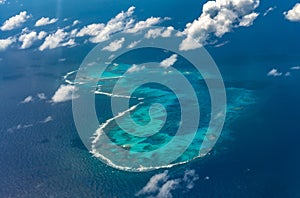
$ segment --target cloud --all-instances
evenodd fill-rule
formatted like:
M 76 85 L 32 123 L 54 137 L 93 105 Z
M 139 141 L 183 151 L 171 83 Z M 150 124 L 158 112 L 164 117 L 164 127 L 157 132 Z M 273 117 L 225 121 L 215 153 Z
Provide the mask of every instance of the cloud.
M 52 24 L 58 21 L 58 20 L 57 18 L 53 18 L 51 19 L 48 17 L 44 17 L 40 18 L 40 19 L 36 21 L 35 25 L 36 27 L 43 26 L 47 25 Z
M 297 3 L 292 9 L 288 11 L 283 13 L 286 19 L 293 22 L 300 22 L 300 3 Z
M 69 39 L 69 35 L 70 34 L 66 32 L 65 33 L 63 29 L 58 29 L 55 33 L 51 34 L 46 37 L 44 42 L 39 48 L 40 51 L 44 51 L 46 49 L 52 49 L 63 46 L 73 46 L 75 45 L 75 41 L 74 39 Z M 68 39 L 70 40 L 66 41 Z
M 58 89 L 53 96 L 51 100 L 51 102 L 55 103 L 66 102 L 66 101 L 74 99 L 80 97 L 72 94 L 78 90 L 79 89 L 72 85 L 61 85 Z
M 159 191 L 159 184 L 168 180 L 168 172 L 167 170 L 162 173 L 157 174 L 151 177 L 148 183 L 137 193 L 136 192 L 136 196 L 144 195 L 147 194 L 154 193 Z
M 143 64 L 142 66 L 140 65 L 133 64 L 133 66 L 127 70 L 127 72 L 132 73 L 133 72 L 137 72 L 142 70 L 146 68 L 145 67 Z
M 0 39 L 0 51 L 2 51 L 6 50 L 9 46 L 15 42 L 17 40 L 13 37 L 10 37 L 6 39 Z
M 37 96 L 40 100 L 46 100 L 47 98 L 45 94 L 46 93 L 38 93 Z
M 34 100 L 32 96 L 30 96 L 26 97 L 23 101 L 20 102 L 23 104 L 31 102 L 35 101 Z
M 267 9 L 263 15 L 263 16 L 267 16 L 268 14 L 276 9 L 276 6 L 272 7 L 271 7 Z
M 282 76 L 282 72 L 278 72 L 278 70 L 277 69 L 273 69 L 268 72 L 267 76 L 271 76 L 275 77 Z
M 123 11 L 121 12 L 113 18 L 109 20 L 106 24 L 102 23 L 96 24 L 96 23 L 86 26 L 80 30 L 77 34 L 78 37 L 85 36 L 92 36 L 89 40 L 94 43 L 97 43 L 105 41 L 109 39 L 111 34 L 122 31 L 130 26 L 131 26 L 134 21 L 131 17 L 132 17 L 133 13 L 134 13 L 135 7 L 131 6 L 126 12 Z
M 103 50 L 108 51 L 114 52 L 115 51 L 120 50 L 118 49 L 122 48 L 124 41 L 125 43 L 125 39 L 123 36 L 121 39 L 113 41 L 107 46 L 103 48 Z
M 19 124 L 17 125 L 12 127 L 8 129 L 7 128 L 7 132 L 12 133 L 16 131 L 17 130 L 26 129 L 34 126 L 32 125 L 34 124 L 23 124 L 25 125 L 21 124 Z
M 183 175 L 179 178 L 173 179 L 169 179 L 168 171 L 165 171 L 162 173 L 157 174 L 151 177 L 148 183 L 137 193 L 136 192 L 136 196 L 141 196 L 145 197 L 145 195 L 149 195 L 149 197 L 164 198 L 172 198 L 172 191 L 179 188 L 184 188 L 183 193 L 188 191 L 194 188 L 195 182 L 195 181 L 199 180 L 199 176 L 197 175 L 195 170 L 186 170 Z
M 7 1 L 5 0 L 0 0 L 0 5 L 5 3 Z
M 292 70 L 300 70 L 300 66 L 295 66 L 293 67 L 289 68 Z
M 199 178 L 199 176 L 197 175 L 195 170 L 186 170 L 184 174 L 183 179 L 182 179 L 185 184 L 186 188 L 188 189 L 192 189 L 194 186 L 194 182 L 198 180 Z
M 161 62 L 160 65 L 161 66 L 165 68 L 167 68 L 173 65 L 174 65 L 174 64 L 177 60 L 178 55 L 177 54 L 173 54 L 173 55 L 166 59 Z
M 172 31 L 175 29 L 171 26 L 170 26 L 166 28 L 158 28 L 147 30 L 149 31 L 145 34 L 145 38 L 154 38 L 154 39 L 158 37 L 170 37 L 172 33 Z
M 26 49 L 32 46 L 33 43 L 37 40 L 38 40 L 38 37 L 37 32 L 33 31 L 29 33 L 24 33 L 20 36 L 18 40 L 21 42 L 22 42 L 22 44 L 20 48 L 21 49 Z
M 121 12 L 113 18 L 109 20 L 106 24 L 102 23 L 95 23 L 85 26 L 78 32 L 76 36 L 79 37 L 86 36 L 90 36 L 89 41 L 93 43 L 99 43 L 108 40 L 112 34 L 123 31 L 129 33 L 135 33 L 139 31 L 154 25 L 157 24 L 163 20 L 159 17 L 151 17 L 147 19 L 144 21 L 140 21 L 136 22 L 133 18 L 133 14 L 135 9 L 135 7 L 131 6 L 128 10 L 124 12 L 124 11 Z
M 202 12 L 199 18 L 190 23 L 187 24 L 185 29 L 183 33 L 186 37 L 180 45 L 180 50 L 188 50 L 198 48 L 202 46 L 207 44 L 209 40 L 213 37 L 220 38 L 225 34 L 232 31 L 235 28 L 242 26 L 248 26 L 252 24 L 254 19 L 259 15 L 253 11 L 258 7 L 260 1 L 258 0 L 219 0 L 209 1 L 203 5 Z M 199 42 L 201 44 L 195 44 L 195 41 Z
M 47 36 L 47 32 L 43 31 L 41 31 L 40 33 L 39 31 L 38 38 L 40 40 L 41 40 Z
M 161 22 L 163 20 L 159 17 L 151 17 L 149 18 L 144 21 L 140 21 L 136 23 L 133 27 L 126 30 L 125 32 L 130 33 L 136 33 L 147 28 L 155 25 Z
M 128 49 L 130 49 L 135 47 L 142 41 L 138 40 L 140 41 L 134 41 L 127 46 Z
M 254 20 L 258 17 L 259 14 L 257 13 L 250 13 L 252 14 L 245 15 L 241 20 L 239 24 L 239 26 L 242 26 L 247 27 L 253 25 Z
M 43 120 L 38 123 L 47 123 L 53 121 L 53 120 L 52 116 L 49 116 L 47 117 Z
M 14 16 L 10 18 L 4 22 L 0 29 L 3 31 L 13 30 L 14 29 L 19 27 L 24 23 L 26 22 L 29 17 L 30 19 L 30 15 L 29 14 L 28 16 L 26 11 L 23 11 L 21 12 L 17 15 Z
M 93 23 L 95 24 L 91 24 L 87 26 L 85 26 L 77 33 L 77 37 L 82 37 L 87 35 L 90 36 L 97 36 L 102 31 L 105 26 L 104 24 L 97 24 Z
M 81 22 L 78 20 L 74 20 L 72 24 L 72 26 L 75 26 Z
M 174 180 L 170 180 L 168 181 L 164 184 L 163 185 L 159 190 L 159 192 L 157 196 L 155 197 L 160 198 L 171 198 L 173 197 L 171 193 L 171 191 L 175 189 L 179 186 L 180 182 L 179 178 Z

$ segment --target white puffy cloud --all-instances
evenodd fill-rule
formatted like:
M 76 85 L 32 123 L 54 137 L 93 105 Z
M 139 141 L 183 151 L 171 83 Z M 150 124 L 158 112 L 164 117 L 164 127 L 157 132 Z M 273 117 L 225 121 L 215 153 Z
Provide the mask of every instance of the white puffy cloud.
M 120 50 L 118 49 L 122 48 L 124 41 L 125 43 L 125 39 L 123 36 L 121 39 L 113 41 L 107 46 L 103 48 L 103 50 L 108 51 L 114 52 L 115 51 Z
M 275 77 L 282 76 L 282 72 L 279 72 L 277 69 L 273 68 L 275 69 L 270 70 L 267 75 L 270 76 L 271 76 Z
M 172 33 L 172 31 L 175 29 L 171 26 L 170 26 L 166 28 L 158 28 L 147 30 L 149 31 L 145 34 L 145 38 L 150 38 L 165 37 L 170 37 Z
M 286 12 L 284 12 L 284 15 L 287 20 L 294 22 L 300 22 L 300 3 L 297 3 L 292 9 Z
M 0 39 L 0 51 L 6 50 L 6 49 L 12 44 L 17 40 L 13 37 L 10 37 L 6 39 Z
M 52 49 L 63 46 L 74 46 L 75 44 L 75 40 L 69 38 L 69 33 L 63 31 L 65 30 L 61 29 L 58 29 L 55 33 L 51 34 L 46 37 L 44 42 L 43 43 L 39 48 L 40 51 L 44 51 L 46 49 Z M 66 41 L 67 40 L 69 41 Z
M 77 34 L 78 37 L 87 36 L 85 35 L 91 36 L 95 36 L 99 34 L 103 29 L 105 26 L 105 25 L 101 23 L 102 24 L 97 24 L 93 23 L 95 24 L 91 24 L 82 28 Z
M 134 20 L 131 18 L 134 12 L 135 7 L 131 6 L 126 12 L 123 11 L 121 12 L 113 18 L 109 20 L 106 24 L 102 23 L 96 24 L 96 23 L 83 27 L 77 34 L 78 37 L 85 36 L 92 36 L 89 40 L 94 43 L 97 43 L 102 42 L 109 39 L 111 34 L 122 31 L 132 24 Z
M 58 21 L 58 20 L 57 18 L 53 18 L 51 19 L 48 17 L 44 17 L 40 18 L 40 19 L 36 21 L 35 25 L 36 27 L 43 26 L 47 25 L 52 24 Z
M 5 0 L 0 0 L 0 5 L 5 3 L 7 1 Z
M 140 21 L 136 23 L 133 27 L 126 30 L 125 32 L 131 33 L 135 33 L 147 28 L 155 25 L 161 22 L 163 20 L 159 17 L 151 17 L 149 18 L 144 21 Z
M 56 103 L 64 102 L 70 100 L 74 99 L 80 97 L 74 94 L 73 96 L 73 92 L 75 92 L 79 89 L 78 88 L 72 85 L 61 85 L 58 89 L 53 96 L 51 100 L 51 102 Z
M 30 15 L 29 14 L 28 16 L 26 11 L 23 11 L 19 13 L 19 14 L 12 17 L 6 20 L 3 24 L 0 29 L 3 31 L 6 31 L 14 29 L 19 27 L 24 23 L 26 22 L 29 17 L 30 19 Z
M 34 31 L 33 31 L 29 33 L 25 33 L 20 36 L 18 40 L 21 42 L 22 42 L 22 44 L 20 48 L 21 49 L 26 49 L 32 46 L 33 43 L 37 40 L 38 40 L 38 36 L 36 32 Z
M 74 20 L 72 24 L 72 26 L 75 26 L 81 22 L 78 20 Z
M 254 19 L 259 15 L 253 11 L 259 6 L 260 0 L 216 0 L 214 1 L 209 1 L 203 5 L 202 12 L 199 18 L 190 23 L 187 24 L 185 29 L 183 33 L 186 37 L 180 45 L 180 50 L 188 50 L 198 48 L 208 43 L 208 42 L 211 37 L 215 37 L 220 38 L 226 33 L 231 32 L 233 28 L 236 28 L 242 26 L 247 26 L 252 24 Z M 199 42 L 200 44 L 195 44 L 195 41 Z
M 239 24 L 239 26 L 242 26 L 247 27 L 253 25 L 254 20 L 258 17 L 259 14 L 257 13 L 252 13 L 247 15 L 246 15 L 243 17 L 242 18 Z
M 176 54 L 171 55 L 169 58 L 168 58 L 164 60 L 160 63 L 160 67 L 161 66 L 165 68 L 167 68 L 173 65 L 174 65 L 174 64 L 177 60 L 178 55 Z
M 22 101 L 20 102 L 23 104 L 33 102 L 34 100 L 32 96 L 28 96 Z
M 38 38 L 40 40 L 41 40 L 47 36 L 47 32 L 43 31 L 41 31 L 40 33 L 39 31 Z
M 111 35 L 111 34 L 119 32 L 124 31 L 128 33 L 135 33 L 141 30 L 159 23 L 160 21 L 161 23 L 161 18 L 159 17 L 151 17 L 147 19 L 144 21 L 140 21 L 136 22 L 133 18 L 133 14 L 135 9 L 136 8 L 132 6 L 125 12 L 123 11 L 121 12 L 113 18 L 109 20 L 106 24 L 102 23 L 95 23 L 85 26 L 79 31 L 78 32 L 76 36 L 79 37 L 86 36 L 90 36 L 89 41 L 93 43 L 97 43 L 105 41 L 109 39 Z

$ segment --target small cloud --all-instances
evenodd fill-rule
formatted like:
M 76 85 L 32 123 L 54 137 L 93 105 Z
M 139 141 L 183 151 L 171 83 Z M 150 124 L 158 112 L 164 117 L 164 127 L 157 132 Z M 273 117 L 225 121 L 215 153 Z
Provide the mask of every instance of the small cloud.
M 35 41 L 39 39 L 38 38 L 37 32 L 33 31 L 29 33 L 24 33 L 20 36 L 18 40 L 21 42 L 22 42 L 22 44 L 20 48 L 21 49 L 26 49 L 32 46 Z
M 171 191 L 175 189 L 179 186 L 180 182 L 180 179 L 176 179 L 174 180 L 170 180 L 168 181 L 164 184 L 163 185 L 159 190 L 159 192 L 157 196 L 157 198 L 171 198 L 173 197 L 171 193 Z
M 165 172 L 157 174 L 153 176 L 152 176 L 147 184 L 137 193 L 136 192 L 136 196 L 144 195 L 147 194 L 154 193 L 158 192 L 159 188 L 159 184 L 167 181 L 168 179 L 168 171 L 163 171 Z
M 75 26 L 81 22 L 78 20 L 74 20 L 72 24 L 72 26 Z
M 61 62 L 65 62 L 66 60 L 66 58 L 59 58 L 58 61 Z
M 286 72 L 284 76 L 289 77 L 287 76 L 291 76 L 291 73 L 290 72 Z
M 135 41 L 129 44 L 127 47 L 129 49 L 136 47 L 141 41 L 139 40 L 140 41 Z
M 19 14 L 12 17 L 6 20 L 3 24 L 0 29 L 3 31 L 6 31 L 15 29 L 19 27 L 24 23 L 30 18 L 30 16 L 29 14 L 28 16 L 26 11 L 23 11 L 19 13 Z
M 174 64 L 177 60 L 178 55 L 177 54 L 173 54 L 173 55 L 166 59 L 161 62 L 160 65 L 161 66 L 165 68 L 167 68 L 173 65 L 174 65 Z
M 278 72 L 278 70 L 277 69 L 273 69 L 268 72 L 267 76 L 271 76 L 275 77 L 282 76 L 282 72 Z
M 159 28 L 153 29 L 147 30 L 149 31 L 145 34 L 145 38 L 154 38 L 154 39 L 158 37 L 165 37 L 163 38 L 170 37 L 172 33 L 172 31 L 175 29 L 171 26 L 170 26 L 166 28 Z
M 13 37 L 10 37 L 6 39 L 0 39 L 0 51 L 4 51 L 5 50 L 17 40 Z
M 239 26 L 242 26 L 247 27 L 253 25 L 254 20 L 258 17 L 259 14 L 254 12 L 252 13 L 251 13 L 242 17 L 242 19 L 240 21 Z
M 293 22 L 300 22 L 300 3 L 297 3 L 292 9 L 288 11 L 283 13 L 286 19 Z
M 197 175 L 195 170 L 186 170 L 184 174 L 183 181 L 183 183 L 184 181 L 187 189 L 192 189 L 194 186 L 194 182 L 198 180 L 199 178 L 199 176 Z
M 22 101 L 20 102 L 23 104 L 29 103 L 34 101 L 34 100 L 32 96 L 28 96 Z
M 33 124 L 23 124 L 25 125 L 21 124 L 19 124 L 17 125 L 12 127 L 8 129 L 7 128 L 7 132 L 12 133 L 18 130 L 30 128 L 34 126 Z
M 52 103 L 57 103 L 64 102 L 80 97 L 76 95 L 73 95 L 73 92 L 75 92 L 79 89 L 78 88 L 72 85 L 61 85 L 58 89 L 53 96 L 51 100 Z
M 47 98 L 45 94 L 43 93 L 38 93 L 37 96 L 40 100 L 46 100 Z
M 140 65 L 133 64 L 133 66 L 126 71 L 130 73 L 131 73 L 140 71 L 144 69 L 145 69 L 145 67 L 143 64 L 142 66 Z
M 44 17 L 40 18 L 40 19 L 36 21 L 35 25 L 36 27 L 43 26 L 47 25 L 52 24 L 58 21 L 58 20 L 57 18 L 53 18 L 51 19 L 48 17 Z
M 41 31 L 40 33 L 39 31 L 38 38 L 40 40 L 41 40 L 47 36 L 47 32 L 43 31 Z
M 0 0 L 0 5 L 5 3 L 7 1 L 5 0 Z
M 65 30 L 61 29 L 58 29 L 55 33 L 51 34 L 46 37 L 44 42 L 39 48 L 40 51 L 44 51 L 46 49 L 53 49 L 59 47 L 69 46 L 73 46 L 75 45 L 75 41 L 74 39 L 70 39 L 67 41 L 66 41 L 69 37 L 69 33 L 63 31 Z
M 276 9 L 276 6 L 272 7 L 271 7 L 267 9 L 263 15 L 263 16 L 267 16 L 268 14 Z
M 120 38 L 122 39 L 116 40 L 112 42 L 107 46 L 103 48 L 103 50 L 108 51 L 114 52 L 115 51 L 120 50 L 118 49 L 122 48 L 124 41 L 125 43 L 125 39 L 124 37 Z
M 289 68 L 292 70 L 300 70 L 300 66 L 295 66 L 293 67 Z
M 229 41 L 225 41 L 221 43 L 215 45 L 214 47 L 218 48 L 223 46 L 229 43 Z
M 140 31 L 155 25 L 161 22 L 163 20 L 159 17 L 151 17 L 149 18 L 144 21 L 140 21 L 136 23 L 133 27 L 126 30 L 125 32 L 130 33 L 136 33 Z
M 184 188 L 183 193 L 188 191 L 194 188 L 195 182 L 195 181 L 199 180 L 199 176 L 197 175 L 195 170 L 186 170 L 183 176 L 179 178 L 169 180 L 168 171 L 164 171 L 163 173 L 157 174 L 151 177 L 148 183 L 137 193 L 136 192 L 136 196 L 141 196 L 145 197 L 147 194 L 149 197 L 164 198 L 171 198 L 173 197 L 171 192 L 176 189 L 180 188 Z
M 44 119 L 45 120 L 40 121 L 40 123 L 47 123 L 53 121 L 53 120 L 52 116 L 49 116 Z

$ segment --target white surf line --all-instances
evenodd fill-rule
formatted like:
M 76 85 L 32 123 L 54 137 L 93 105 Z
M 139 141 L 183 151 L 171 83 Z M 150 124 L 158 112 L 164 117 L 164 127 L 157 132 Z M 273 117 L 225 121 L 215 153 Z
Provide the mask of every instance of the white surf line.
M 133 98 L 137 98 L 138 100 L 142 100 L 145 98 L 130 97 L 132 96 L 121 95 L 109 93 L 98 90 L 97 89 L 94 93 L 96 94 L 109 96 L 110 97 L 125 98 L 129 98 L 127 99 Z
M 114 163 L 108 158 L 103 155 L 97 151 L 96 146 L 96 144 L 99 140 L 101 136 L 104 132 L 103 129 L 108 125 L 114 120 L 121 117 L 127 113 L 134 110 L 140 105 L 144 103 L 145 102 L 141 102 L 136 105 L 133 106 L 125 111 L 121 112 L 116 116 L 107 120 L 103 123 L 100 126 L 96 131 L 91 138 L 92 140 L 91 150 L 90 152 L 93 156 L 97 158 L 101 158 L 103 160 L 108 164 L 113 167 L 120 170 L 131 171 L 138 171 L 138 172 L 151 170 L 155 170 L 165 168 L 171 168 L 171 167 L 187 163 L 192 160 L 197 158 L 202 156 L 199 156 L 193 158 L 193 159 L 177 163 L 154 167 L 145 167 L 141 165 L 140 166 L 139 168 L 134 168 L 130 167 L 122 166 L 117 165 Z
M 74 70 L 74 71 L 69 72 L 65 75 L 63 77 L 64 81 L 68 84 L 73 85 L 78 84 L 82 84 L 85 82 L 74 82 L 68 79 L 69 76 L 77 72 L 78 72 L 78 70 Z M 92 81 L 95 80 L 99 81 L 103 80 L 107 80 L 118 79 L 123 78 L 123 76 L 115 76 L 113 77 L 109 77 L 97 78 L 93 78 L 89 79 Z
M 74 82 L 73 82 L 69 80 L 68 79 L 69 76 L 77 72 L 79 70 L 75 70 L 70 72 L 69 72 L 64 76 L 63 77 L 64 81 L 68 84 L 72 85 L 79 84 Z

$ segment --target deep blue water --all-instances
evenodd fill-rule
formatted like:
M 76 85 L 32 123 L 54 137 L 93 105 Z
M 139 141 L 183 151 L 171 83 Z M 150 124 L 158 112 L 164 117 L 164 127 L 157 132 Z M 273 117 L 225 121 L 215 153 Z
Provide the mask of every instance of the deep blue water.
M 181 188 L 172 191 L 173 197 L 250 197 L 288 197 L 295 198 L 300 197 L 300 156 L 299 152 L 300 148 L 300 102 L 300 71 L 294 71 L 290 77 L 274 78 L 266 76 L 267 72 L 274 67 L 286 71 L 292 66 L 299 65 L 300 41 L 298 37 L 300 26 L 283 21 L 282 12 L 290 8 L 296 2 L 276 0 L 271 3 L 264 1 L 259 9 L 263 10 L 275 4 L 278 8 L 271 18 L 260 18 L 255 25 L 249 28 L 235 30 L 233 34 L 226 35 L 222 40 L 230 40 L 230 43 L 220 48 L 206 47 L 217 63 L 224 78 L 226 87 L 237 87 L 251 90 L 255 93 L 256 103 L 245 109 L 234 122 L 227 126 L 228 132 L 224 133 L 215 147 L 213 155 L 168 169 L 171 178 L 182 177 L 183 172 L 188 169 L 195 169 L 200 179 L 195 182 L 195 187 L 187 192 Z M 77 133 L 72 116 L 71 102 L 53 105 L 40 100 L 27 104 L 19 104 L 26 96 L 44 92 L 49 99 L 63 82 L 62 76 L 68 72 L 77 69 L 85 56 L 94 45 L 86 45 L 68 49 L 59 49 L 43 52 L 38 52 L 32 49 L 22 51 L 11 49 L 0 53 L 0 87 L 0 197 L 133 197 L 149 180 L 152 176 L 164 170 L 160 170 L 143 173 L 133 173 L 116 170 L 104 164 L 100 160 L 93 157 L 83 145 Z M 37 18 L 46 15 L 51 16 L 80 18 L 86 24 L 99 20 L 105 22 L 121 10 L 126 9 L 133 4 L 137 7 L 137 15 L 142 19 L 151 16 L 171 16 L 175 20 L 171 24 L 178 28 L 183 28 L 183 24 L 196 18 L 199 14 L 202 1 L 196 2 L 177 1 L 169 6 L 169 1 L 134 2 L 123 1 L 116 4 L 111 1 L 94 1 L 88 4 L 77 1 L 68 7 L 69 1 L 50 3 L 50 1 L 34 1 L 27 3 L 21 8 L 11 3 L 9 11 L 0 6 L 0 17 L 1 21 L 22 10 L 28 10 Z M 31 128 L 8 130 L 19 125 L 34 124 Z M 49 115 L 53 116 L 53 121 L 45 124 L 38 123 Z M 190 11 L 188 15 L 184 12 L 177 13 L 173 11 L 180 8 Z M 59 62 L 58 58 L 67 58 L 66 62 Z M 163 6 L 157 7 L 158 2 Z M 204 179 L 209 176 L 209 180 Z

